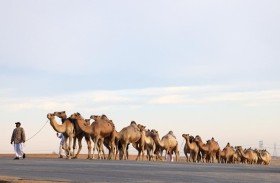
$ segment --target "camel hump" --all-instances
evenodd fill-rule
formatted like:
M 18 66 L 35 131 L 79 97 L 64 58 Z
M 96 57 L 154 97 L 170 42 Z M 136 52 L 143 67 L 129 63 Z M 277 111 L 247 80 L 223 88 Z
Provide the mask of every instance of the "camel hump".
M 174 134 L 173 131 L 169 131 L 168 134 L 172 135 L 176 140 L 176 138 Z
M 112 126 L 113 130 L 115 130 L 115 126 L 112 120 L 109 120 L 109 124 Z
M 101 117 L 101 119 L 105 120 L 109 120 L 107 116 L 104 114 L 102 114 Z

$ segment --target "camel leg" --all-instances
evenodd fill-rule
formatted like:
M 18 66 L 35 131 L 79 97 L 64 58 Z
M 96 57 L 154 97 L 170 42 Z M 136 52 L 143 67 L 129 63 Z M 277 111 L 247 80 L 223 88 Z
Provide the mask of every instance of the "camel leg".
M 82 140 L 83 136 L 79 137 L 78 136 L 78 144 L 79 148 L 76 155 L 74 157 L 75 159 L 78 158 L 80 152 L 82 148 Z M 76 140 L 77 138 L 74 138 L 74 144 L 75 144 L 76 144 Z M 74 148 L 75 146 L 77 145 L 74 145 Z M 73 153 L 74 153 L 74 152 L 73 151 Z
M 88 149 L 88 155 L 87 159 L 92 159 L 91 151 L 92 145 L 91 146 L 91 141 L 90 137 L 86 136 L 85 137 L 87 143 Z
M 147 147 L 147 158 L 150 162 L 151 160 L 150 149 L 151 148 Z
M 115 139 L 115 153 L 114 151 L 115 155 L 115 160 L 116 160 L 118 152 L 119 152 L 118 145 L 118 141 L 119 140 Z
M 198 152 L 194 152 L 193 162 L 197 162 L 198 156 Z
M 68 159 L 71 159 L 73 154 L 72 155 L 73 151 L 72 145 L 73 141 L 72 143 L 73 139 L 73 135 L 72 134 L 69 138 L 69 147 L 68 145 L 69 154 Z
M 117 156 L 119 152 L 119 146 L 122 146 L 121 145 L 119 140 L 117 143 L 116 141 L 116 147 L 115 158 L 116 161 L 117 157 Z M 120 148 L 121 148 L 122 147 L 120 147 Z
M 145 152 L 145 148 L 143 144 L 141 144 L 142 158 L 142 162 L 144 160 Z
M 66 158 L 69 156 L 68 145 L 67 146 L 68 136 L 67 137 L 66 135 L 64 140 L 62 149 L 65 151 Z
M 172 153 L 173 152 L 169 150 L 169 152 L 166 151 L 166 154 L 169 154 L 170 160 L 171 163 L 173 160 Z
M 77 138 L 78 137 L 74 137 L 73 140 L 73 148 L 72 146 L 73 150 L 73 155 L 75 155 L 76 146 Z
M 96 148 L 97 150 L 98 142 L 99 138 L 96 137 L 92 140 L 94 141 L 93 154 L 92 159 L 95 159 L 95 155 L 94 157 L 95 153 Z
M 105 159 L 104 145 L 104 138 L 102 138 L 100 139 L 99 150 L 99 159 Z
M 122 152 L 123 150 L 122 158 L 123 160 L 127 160 L 127 156 L 126 152 L 127 148 L 127 143 L 123 143 L 122 146 Z
M 132 142 L 132 146 L 138 151 L 138 154 L 136 160 L 140 159 L 141 150 L 137 145 L 139 144 L 133 143 Z
M 176 162 L 178 162 L 179 152 L 180 151 L 177 151 L 175 152 Z
M 109 160 L 112 159 L 113 155 L 114 155 L 115 141 L 115 137 L 112 137 L 110 142 L 111 144 L 111 148 L 110 149 L 108 158 Z

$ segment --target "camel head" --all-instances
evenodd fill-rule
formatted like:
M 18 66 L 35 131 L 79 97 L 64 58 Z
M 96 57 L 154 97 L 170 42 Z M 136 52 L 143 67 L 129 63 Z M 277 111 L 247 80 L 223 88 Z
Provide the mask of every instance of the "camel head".
M 200 136 L 198 135 L 197 135 L 194 140 L 196 142 L 202 142 L 202 140 Z
M 158 133 L 159 132 L 154 129 L 153 130 L 152 128 L 151 133 L 153 137 L 159 136 Z
M 74 120 L 80 119 L 84 119 L 83 118 L 80 113 L 79 114 L 78 112 L 73 114 L 69 117 Z
M 186 139 L 187 141 L 188 139 L 190 143 L 194 142 L 194 137 L 189 135 L 190 134 L 182 134 L 182 137 Z
M 182 134 L 182 137 L 186 139 L 186 140 L 189 139 L 189 134 Z
M 48 113 L 47 116 L 48 119 L 50 120 L 55 118 L 55 115 L 51 113 Z
M 107 115 L 101 115 L 103 116 L 97 115 L 92 115 L 91 114 L 90 119 L 92 119 L 96 121 L 98 120 L 107 118 L 108 119 L 106 116 Z
M 89 126 L 90 124 L 90 120 L 92 119 L 85 119 L 85 126 Z
M 235 146 L 236 151 L 240 152 L 243 151 L 242 147 L 240 146 Z
M 54 115 L 62 119 L 66 119 L 67 117 L 66 112 L 64 111 L 60 111 L 62 112 L 54 112 Z
M 141 132 L 147 130 L 145 128 L 147 127 L 140 124 L 138 124 L 137 127 L 139 128 Z

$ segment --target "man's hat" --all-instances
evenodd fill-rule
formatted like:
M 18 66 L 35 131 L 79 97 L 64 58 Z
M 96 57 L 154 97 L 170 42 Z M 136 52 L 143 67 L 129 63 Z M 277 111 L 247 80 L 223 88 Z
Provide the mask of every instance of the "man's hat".
M 14 123 L 17 124 L 21 125 L 21 123 L 19 122 Z

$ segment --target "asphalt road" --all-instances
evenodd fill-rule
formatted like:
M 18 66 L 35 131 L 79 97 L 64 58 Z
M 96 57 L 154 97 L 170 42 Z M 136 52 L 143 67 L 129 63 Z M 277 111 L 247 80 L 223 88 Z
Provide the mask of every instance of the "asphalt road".
M 79 159 L 70 160 L 60 159 L 29 158 L 22 160 L 13 160 L 9 157 L 0 157 L 0 176 L 11 176 L 20 177 L 24 179 L 29 179 L 55 181 L 78 182 L 208 182 L 212 183 L 225 182 L 231 182 L 258 183 L 271 182 L 280 183 L 280 166 L 248 165 L 237 164 L 233 165 L 229 164 L 198 164 L 181 162 L 177 163 L 173 162 L 158 162 L 136 161 L 91 160 Z

